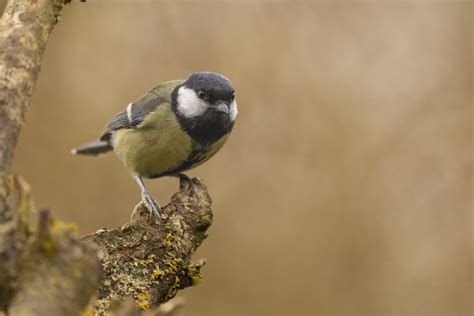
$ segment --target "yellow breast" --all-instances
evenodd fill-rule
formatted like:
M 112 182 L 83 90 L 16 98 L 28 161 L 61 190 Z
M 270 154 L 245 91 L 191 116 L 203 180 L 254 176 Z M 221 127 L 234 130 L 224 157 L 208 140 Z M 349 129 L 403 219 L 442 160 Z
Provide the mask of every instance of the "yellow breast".
M 170 104 L 161 104 L 155 112 L 151 113 L 137 129 L 127 129 L 119 130 L 114 133 L 113 140 L 114 149 L 117 155 L 127 167 L 134 173 L 145 177 L 149 177 L 170 171 L 182 164 L 187 158 L 193 147 L 191 138 L 181 129 L 176 117 L 170 108 Z

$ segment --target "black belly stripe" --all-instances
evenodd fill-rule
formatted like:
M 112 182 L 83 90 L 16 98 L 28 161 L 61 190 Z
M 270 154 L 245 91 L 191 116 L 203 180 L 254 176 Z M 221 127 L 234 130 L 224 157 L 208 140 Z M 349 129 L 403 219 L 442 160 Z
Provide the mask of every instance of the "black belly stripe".
M 152 175 L 146 178 L 158 178 L 160 177 L 173 175 L 187 170 L 195 164 L 198 163 L 204 159 L 206 155 L 209 150 L 209 146 L 204 147 L 200 146 L 198 147 L 200 148 L 195 148 L 188 157 L 185 161 L 176 167 L 163 173 Z

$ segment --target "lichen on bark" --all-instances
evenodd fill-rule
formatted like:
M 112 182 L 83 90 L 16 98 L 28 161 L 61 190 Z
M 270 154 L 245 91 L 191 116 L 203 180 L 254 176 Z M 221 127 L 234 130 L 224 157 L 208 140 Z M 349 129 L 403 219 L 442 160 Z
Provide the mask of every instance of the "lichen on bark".
M 206 237 L 206 231 L 212 222 L 211 199 L 204 184 L 199 179 L 195 178 L 189 182 L 181 179 L 181 189 L 173 195 L 171 202 L 162 209 L 163 214 L 162 218 L 150 217 L 145 207 L 141 204 L 138 219 L 122 227 L 111 230 L 102 229 L 92 235 L 86 236 L 82 239 L 86 244 L 93 244 L 99 246 L 99 255 L 104 268 L 104 277 L 99 292 L 96 306 L 100 314 L 107 310 L 112 302 L 122 300 L 127 297 L 132 297 L 138 307 L 144 309 L 161 303 L 173 298 L 178 290 L 199 284 L 201 277 L 199 273 L 205 261 L 191 262 L 191 256 L 197 248 Z

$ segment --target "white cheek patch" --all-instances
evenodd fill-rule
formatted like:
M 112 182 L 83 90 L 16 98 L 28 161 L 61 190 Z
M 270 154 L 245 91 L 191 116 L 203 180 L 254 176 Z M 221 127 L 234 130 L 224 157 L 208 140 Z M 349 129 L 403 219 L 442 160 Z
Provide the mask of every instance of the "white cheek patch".
M 237 103 L 234 99 L 230 105 L 229 110 L 229 116 L 231 121 L 233 122 L 235 119 L 238 113 Z
M 201 115 L 206 111 L 209 106 L 206 102 L 198 98 L 194 90 L 187 88 L 183 86 L 178 89 L 177 104 L 177 111 L 186 118 L 190 118 Z

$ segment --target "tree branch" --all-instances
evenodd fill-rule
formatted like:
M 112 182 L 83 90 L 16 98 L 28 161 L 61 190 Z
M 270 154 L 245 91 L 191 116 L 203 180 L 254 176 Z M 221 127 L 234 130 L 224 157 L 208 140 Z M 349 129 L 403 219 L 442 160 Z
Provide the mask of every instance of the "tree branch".
M 212 222 L 211 199 L 204 184 L 197 177 L 190 180 L 181 179 L 180 190 L 173 195 L 171 202 L 162 209 L 162 218 L 150 217 L 148 209 L 141 202 L 137 207 L 138 218 L 131 223 L 112 230 L 101 229 L 95 233 L 79 239 L 74 235 L 75 227 L 49 218 L 49 214 L 42 210 L 37 230 L 30 228 L 26 221 L 28 213 L 33 210 L 33 204 L 30 200 L 29 186 L 20 178 L 14 178 L 14 193 L 9 200 L 11 207 L 21 214 L 17 231 L 24 238 L 16 241 L 23 244 L 18 266 L 15 272 L 16 280 L 9 285 L 17 291 L 13 301 L 5 301 L 6 307 L 12 315 L 32 316 L 37 315 L 77 315 L 85 308 L 93 293 L 99 290 L 89 307 L 89 312 L 103 315 L 109 311 L 111 304 L 131 298 L 139 309 L 147 309 L 167 301 L 175 296 L 178 290 L 199 284 L 201 280 L 200 271 L 205 262 L 201 260 L 195 263 L 191 262 L 191 256 L 206 237 L 206 231 Z
M 27 246 L 27 255 L 22 257 L 21 273 L 18 279 L 19 289 L 8 310 L 11 315 L 35 316 L 40 315 L 79 315 L 88 303 L 91 296 L 98 288 L 101 272 L 101 266 L 97 256 L 96 249 L 80 242 L 74 234 L 70 226 L 64 226 L 55 221 L 51 221 L 47 211 L 41 211 L 37 235 L 30 238 Z
M 174 297 L 179 289 L 199 284 L 201 280 L 199 272 L 204 263 L 204 259 L 192 264 L 190 260 L 192 254 L 207 236 L 205 232 L 212 222 L 211 199 L 204 184 L 199 179 L 195 178 L 188 182 L 182 178 L 180 190 L 174 194 L 170 203 L 163 208 L 164 217 L 161 221 L 156 217 L 149 218 L 148 211 L 142 204 L 138 205 L 141 216 L 135 221 L 122 227 L 111 230 L 101 230 L 82 239 L 87 245 L 97 245 L 104 269 L 104 276 L 98 297 L 97 308 L 100 313 L 107 310 L 112 302 L 122 300 L 128 297 L 133 297 L 137 305 L 143 309 L 162 303 Z
M 9 0 L 5 8 L 0 24 L 0 184 L 0 263 L 0 310 L 13 295 L 12 282 L 15 278 L 23 243 L 26 238 L 25 231 L 20 230 L 21 226 L 21 219 L 14 209 L 8 207 L 7 196 L 14 190 L 13 179 L 9 177 L 14 150 L 18 139 L 20 129 L 31 101 L 34 87 L 40 68 L 42 58 L 50 32 L 57 22 L 62 6 L 69 1 L 51 0 Z
M 11 216 L 6 209 L 7 183 L 7 177 L 10 172 L 13 155 L 18 138 L 20 128 L 24 121 L 26 113 L 31 101 L 34 88 L 40 69 L 42 58 L 50 32 L 58 20 L 60 12 L 64 4 L 71 0 L 9 0 L 5 8 L 0 24 L 0 83 L 0 209 L 0 220 L 7 220 Z

